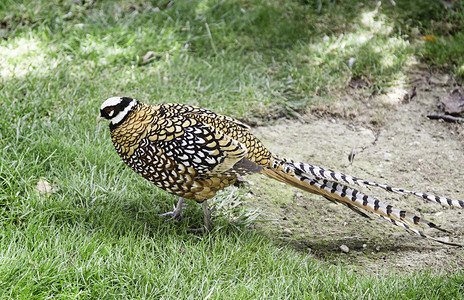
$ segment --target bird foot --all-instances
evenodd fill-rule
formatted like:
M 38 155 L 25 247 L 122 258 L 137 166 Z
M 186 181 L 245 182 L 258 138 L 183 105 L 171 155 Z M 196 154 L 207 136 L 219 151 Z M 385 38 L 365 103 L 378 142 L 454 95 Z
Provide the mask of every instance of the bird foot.
M 167 222 L 171 221 L 175 219 L 179 219 L 182 215 L 182 211 L 184 207 L 188 206 L 188 204 L 184 202 L 184 199 L 180 197 L 178 202 L 176 206 L 173 211 L 168 212 L 161 214 L 157 215 L 160 217 L 170 217 L 164 221 Z
M 212 227 L 211 216 L 211 211 L 208 207 L 207 205 L 207 201 L 205 200 L 202 204 L 201 202 L 204 215 L 204 226 L 201 228 L 188 229 L 188 232 L 199 232 L 206 233 L 210 231 L 211 231 Z M 170 217 L 164 222 L 168 222 L 175 219 L 179 219 L 181 216 L 183 207 L 187 206 L 187 203 L 185 203 L 183 198 L 179 196 L 179 200 L 176 206 L 173 211 L 164 213 L 163 214 L 159 214 L 160 217 Z
M 206 201 L 202 202 L 202 207 L 204 214 L 204 226 L 200 228 L 190 229 L 188 229 L 188 232 L 199 233 L 197 232 L 203 233 L 207 233 L 211 231 L 212 227 L 211 215 L 211 211 L 208 207 L 207 205 L 207 201 L 205 200 Z
M 194 233 L 206 233 L 210 232 L 212 228 L 212 224 L 210 220 L 209 219 L 208 224 L 206 220 L 203 226 L 204 227 L 196 228 L 189 228 L 188 227 L 187 232 Z

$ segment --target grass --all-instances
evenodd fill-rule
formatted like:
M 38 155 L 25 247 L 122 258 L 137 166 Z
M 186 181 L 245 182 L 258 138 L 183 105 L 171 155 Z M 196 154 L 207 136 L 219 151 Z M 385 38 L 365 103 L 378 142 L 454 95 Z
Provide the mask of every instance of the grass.
M 461 0 L 449 5 L 447 3 L 438 1 L 402 1 L 398 3 L 397 12 L 391 11 L 390 13 L 397 23 L 403 32 L 407 33 L 409 38 L 419 39 L 430 35 L 434 38 L 422 42 L 416 43 L 416 54 L 426 63 L 437 69 L 453 72 L 461 83 L 464 76 L 464 53 L 461 46 L 464 42 L 464 37 L 462 32 L 464 21 L 464 4 Z
M 464 76 L 464 50 L 462 46 L 464 43 L 464 34 L 460 32 L 455 35 L 442 37 L 435 41 L 426 42 L 421 52 L 425 60 L 432 65 L 439 68 L 452 70 L 461 81 Z
M 5 298 L 19 299 L 29 297 L 42 298 L 154 298 L 203 299 L 209 295 L 213 298 L 255 299 L 260 298 L 311 298 L 334 299 L 373 297 L 445 299 L 458 298 L 462 292 L 463 272 L 442 276 L 415 273 L 405 278 L 394 274 L 374 278 L 360 275 L 346 267 L 320 264 L 309 256 L 299 254 L 291 250 L 277 247 L 270 242 L 257 235 L 233 230 L 223 231 L 204 237 L 183 235 L 175 231 L 157 228 L 145 229 L 127 224 L 126 232 L 117 234 L 103 227 L 90 229 L 77 224 L 60 224 L 56 222 L 31 221 L 20 233 L 16 228 L 7 227 L 2 233 L 2 241 L 7 237 L 13 240 L 2 252 L 4 259 L 2 271 L 1 296 Z
M 254 215 L 239 208 L 225 206 L 215 218 L 216 232 L 205 236 L 186 234 L 185 229 L 201 224 L 201 212 L 195 204 L 189 207 L 182 222 L 163 223 L 155 214 L 168 210 L 176 202 L 175 198 L 153 187 L 124 166 L 112 148 L 107 127 L 94 121 L 102 100 L 115 95 L 132 96 L 150 103 L 174 101 L 202 106 L 243 119 L 280 115 L 314 105 L 316 99 L 329 102 L 334 91 L 342 89 L 353 79 L 362 78 L 372 93 L 379 93 L 405 76 L 405 67 L 416 54 L 440 69 L 449 67 L 459 74 L 463 54 L 458 45 L 462 38 L 461 27 L 453 27 L 456 33 L 444 33 L 434 20 L 444 16 L 457 21 L 461 15 L 454 10 L 419 8 L 417 16 L 411 16 L 409 9 L 397 9 L 410 2 L 398 1 L 398 8 L 386 2 L 376 8 L 376 1 L 336 3 L 327 1 L 160 1 L 21 1 L 7 0 L 0 3 L 0 138 L 0 215 L 2 229 L 0 235 L 0 297 L 13 299 L 78 298 L 208 298 L 212 299 L 301 298 L 459 298 L 463 291 L 463 271 L 440 275 L 417 272 L 406 276 L 387 272 L 381 276 L 360 274 L 346 264 L 334 265 L 318 261 L 310 255 L 279 245 L 248 228 L 247 221 Z M 41 177 L 57 187 L 49 197 L 39 194 L 34 187 Z M 421 43 L 420 36 L 430 33 L 439 35 L 440 44 Z M 239 201 L 242 196 L 225 193 L 217 201 Z M 410 37 L 415 27 L 419 30 L 417 39 Z M 149 50 L 154 54 L 147 60 L 142 60 Z

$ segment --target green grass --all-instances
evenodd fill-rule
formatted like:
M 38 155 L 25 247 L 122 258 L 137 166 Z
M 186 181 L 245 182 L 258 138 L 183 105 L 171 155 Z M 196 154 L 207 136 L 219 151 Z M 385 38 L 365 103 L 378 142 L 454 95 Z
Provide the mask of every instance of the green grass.
M 464 42 L 464 37 L 463 33 L 464 25 L 464 1 L 459 1 L 448 3 L 441 1 L 399 1 L 396 10 L 391 10 L 388 12 L 396 22 L 398 28 L 408 35 L 408 39 L 416 39 L 415 46 L 416 54 L 420 57 L 422 61 L 434 67 L 434 68 L 452 72 L 457 75 L 457 79 L 461 82 L 464 77 L 464 51 L 462 46 Z M 437 41 L 420 41 L 422 36 L 433 35 Z
M 17 227 L 6 226 L 1 235 L 2 240 L 8 239 L 8 247 L 2 248 L 1 297 L 15 299 L 30 298 L 99 298 L 155 298 L 202 299 L 211 294 L 211 299 L 316 298 L 324 299 L 369 298 L 407 298 L 448 299 L 460 297 L 464 280 L 462 272 L 441 276 L 415 273 L 405 277 L 393 274 L 377 277 L 361 275 L 346 267 L 322 264 L 307 256 L 285 248 L 279 248 L 256 234 L 240 232 L 236 230 L 225 230 L 203 237 L 181 234 L 175 230 L 159 227 L 150 229 L 136 226 L 127 219 L 123 233 L 113 231 L 106 227 L 93 227 L 80 223 L 64 223 L 37 218 L 28 222 L 19 232 Z
M 411 10 L 399 10 L 407 1 L 398 1 L 398 8 L 386 2 L 376 10 L 376 2 L 286 1 L 163 1 L 116 1 L 80 2 L 51 0 L 35 1 L 0 1 L 0 100 L 0 215 L 2 229 L 0 233 L 0 298 L 187 298 L 233 299 L 286 298 L 459 298 L 463 291 L 464 273 L 458 272 L 439 276 L 426 273 L 403 275 L 386 272 L 381 276 L 361 274 L 345 264 L 330 265 L 284 245 L 279 245 L 245 226 L 253 215 L 240 208 L 225 208 L 215 217 L 216 231 L 206 236 L 187 234 L 185 229 L 202 223 L 199 206 L 190 205 L 182 222 L 165 223 L 155 215 L 172 208 L 175 198 L 155 188 L 126 168 L 113 150 L 106 125 L 94 123 L 100 105 L 107 97 L 119 95 L 135 97 L 150 103 L 177 102 L 199 105 L 239 118 L 264 117 L 316 105 L 314 100 L 330 101 L 332 93 L 346 87 L 352 78 L 363 78 L 372 93 L 382 93 L 384 89 L 405 77 L 405 68 L 414 54 L 421 53 L 425 61 L 442 68 L 450 52 L 458 57 L 450 63 L 456 71 L 463 60 L 459 45 L 463 33 L 442 33 L 441 44 L 422 44 L 404 35 L 416 26 L 424 35 L 437 28 L 435 20 L 445 15 L 455 18 L 451 10 L 419 10 L 415 20 L 408 15 Z M 41 196 L 34 187 L 41 177 L 57 187 L 50 197 Z M 217 202 L 230 201 L 230 194 L 224 192 Z M 155 53 L 147 62 L 142 59 L 149 50 Z M 242 199 L 239 192 L 232 201 Z M 356 59 L 351 67 L 347 61 Z
M 464 77 L 464 33 L 460 32 L 454 35 L 442 37 L 436 41 L 431 41 L 425 42 L 425 44 L 421 50 L 421 53 L 425 61 L 436 67 L 453 71 L 461 81 Z

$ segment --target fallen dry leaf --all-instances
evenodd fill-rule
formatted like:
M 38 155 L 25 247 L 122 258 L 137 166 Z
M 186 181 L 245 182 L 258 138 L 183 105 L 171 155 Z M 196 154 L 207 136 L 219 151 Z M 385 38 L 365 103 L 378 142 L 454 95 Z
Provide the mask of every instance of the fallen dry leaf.
M 56 185 L 53 185 L 51 184 L 46 180 L 42 178 L 40 178 L 36 186 L 35 187 L 38 192 L 43 195 L 46 195 L 48 198 L 52 193 L 56 192 Z
M 143 56 L 142 61 L 145 62 L 152 57 L 155 53 L 154 51 L 149 51 Z
M 454 115 L 459 114 L 464 112 L 464 96 L 461 90 L 459 89 L 455 89 L 449 94 L 445 96 L 440 98 L 440 106 L 445 113 Z
M 340 246 L 340 250 L 345 253 L 348 253 L 350 251 L 349 247 L 343 244 Z

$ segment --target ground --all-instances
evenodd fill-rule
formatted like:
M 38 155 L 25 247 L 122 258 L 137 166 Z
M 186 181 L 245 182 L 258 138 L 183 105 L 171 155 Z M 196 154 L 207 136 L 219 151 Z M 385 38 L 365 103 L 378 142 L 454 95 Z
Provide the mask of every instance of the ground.
M 427 114 L 440 112 L 438 105 L 440 98 L 452 92 L 454 85 L 452 78 L 444 74 L 431 74 L 425 66 L 414 65 L 409 72 L 407 80 L 389 89 L 386 94 L 373 96 L 363 88 L 362 80 L 353 83 L 340 96 L 343 100 L 332 106 L 322 107 L 309 111 L 298 120 L 281 119 L 271 125 L 253 127 L 252 131 L 274 152 L 283 156 L 364 179 L 417 191 L 440 195 L 460 200 L 464 198 L 464 188 L 462 182 L 464 175 L 464 129 L 462 125 L 427 119 Z M 437 273 L 464 266 L 464 253 L 462 249 L 423 239 L 375 216 L 371 220 L 361 217 L 343 206 L 334 204 L 322 198 L 279 183 L 259 175 L 248 176 L 248 188 L 247 206 L 261 209 L 261 219 L 267 221 L 256 225 L 257 229 L 280 243 L 289 244 L 304 252 L 310 252 L 321 259 L 335 263 L 345 262 L 362 271 L 378 273 L 392 268 L 400 272 L 404 271 L 429 269 Z M 443 226 L 452 233 L 449 238 L 441 232 L 426 232 L 431 235 L 453 242 L 464 243 L 463 213 L 458 209 L 443 209 L 439 205 L 411 196 L 407 197 L 370 188 L 367 193 L 398 208 L 403 208 Z M 352 163 L 347 159 L 352 153 L 356 154 Z M 341 251 L 347 245 L 349 252 Z

